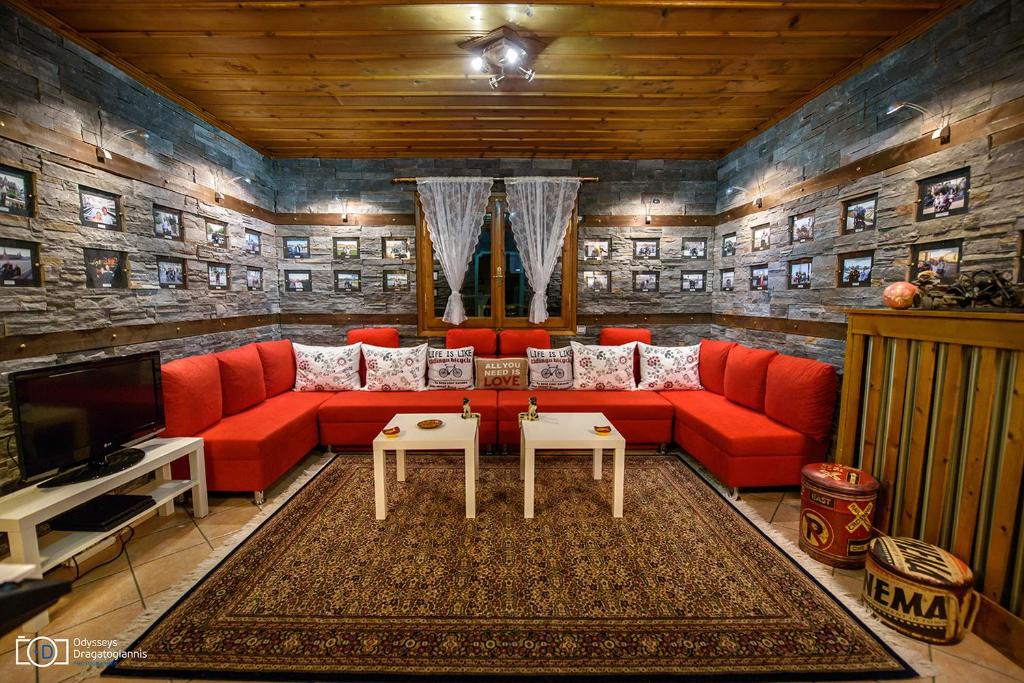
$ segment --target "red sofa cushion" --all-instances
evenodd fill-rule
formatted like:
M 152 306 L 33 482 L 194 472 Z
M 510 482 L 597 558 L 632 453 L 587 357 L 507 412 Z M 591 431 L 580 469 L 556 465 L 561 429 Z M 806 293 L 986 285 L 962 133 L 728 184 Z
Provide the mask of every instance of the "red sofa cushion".
M 834 406 L 837 393 L 837 376 L 834 367 L 823 362 L 784 355 L 779 355 L 771 360 L 767 369 L 764 410 L 767 415 L 777 421 L 810 436 L 821 443 L 827 443 L 831 437 Z
M 233 415 L 262 402 L 267 398 L 262 364 L 255 344 L 250 344 L 239 348 L 215 354 L 219 364 L 224 416 Z
M 518 414 L 526 411 L 531 396 L 537 396 L 539 412 L 602 412 L 610 420 L 622 419 L 657 420 L 662 419 L 671 420 L 673 411 L 671 404 L 655 392 L 641 391 L 542 390 L 538 391 L 501 391 L 498 396 L 498 414 L 501 422 L 518 420 Z
M 483 328 L 470 329 L 449 329 L 446 334 L 446 348 L 453 349 L 468 347 L 473 347 L 475 356 L 493 356 L 497 354 L 497 336 L 494 330 Z
M 768 365 L 778 351 L 755 349 L 737 345 L 730 351 L 726 365 L 724 381 L 725 396 L 730 400 L 758 411 L 763 411 L 766 377 Z
M 220 421 L 223 412 L 221 382 L 218 360 L 215 355 L 210 354 L 179 359 L 163 364 L 161 369 L 166 429 L 161 435 L 166 437 L 193 436 Z
M 360 342 L 375 346 L 393 348 L 398 348 L 400 344 L 398 329 L 390 327 L 381 327 L 379 328 L 358 328 L 349 330 L 347 334 L 347 344 L 352 344 Z
M 469 397 L 473 412 L 478 412 L 485 421 L 495 421 L 497 414 L 497 392 L 492 390 L 433 390 L 419 392 L 407 391 L 385 392 L 339 392 L 322 404 L 319 409 L 319 419 L 325 423 L 364 422 L 388 421 L 397 413 L 423 413 L 440 412 L 461 413 L 463 397 Z
M 651 330 L 643 328 L 620 328 L 606 327 L 601 330 L 599 337 L 599 344 L 607 346 L 617 346 L 632 342 L 642 342 L 650 345 L 652 342 Z
M 551 341 L 550 334 L 547 330 L 539 329 L 530 329 L 526 330 L 503 330 L 500 334 L 500 352 L 502 356 L 512 356 L 525 357 L 528 347 L 547 349 L 551 348 Z
M 256 347 L 262 364 L 266 397 L 272 397 L 292 389 L 295 385 L 296 371 L 294 352 L 290 340 L 273 341 L 257 343 Z
M 700 341 L 699 358 L 699 370 L 700 380 L 703 387 L 718 394 L 725 394 L 725 372 L 728 356 L 735 343 L 704 339 Z
M 292 442 L 302 437 L 299 458 L 316 445 L 317 421 L 317 410 L 322 403 L 333 395 L 329 392 L 298 392 L 290 391 L 267 400 L 252 409 L 227 417 L 217 424 L 198 435 L 205 439 L 205 454 L 208 459 L 217 461 L 276 460 L 287 454 L 295 463 L 296 447 Z M 221 490 L 251 490 L 248 484 L 235 489 L 221 483 Z M 313 442 L 309 443 L 310 432 L 314 435 Z

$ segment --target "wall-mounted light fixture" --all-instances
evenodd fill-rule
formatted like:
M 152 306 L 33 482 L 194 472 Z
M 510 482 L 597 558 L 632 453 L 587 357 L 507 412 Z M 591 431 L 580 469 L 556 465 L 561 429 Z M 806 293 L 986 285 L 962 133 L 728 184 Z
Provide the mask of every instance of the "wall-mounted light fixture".
M 730 186 L 726 192 L 727 196 L 737 193 L 741 193 L 752 197 L 752 193 L 744 187 L 736 186 Z M 751 205 L 759 209 L 763 208 L 763 197 L 757 196 L 752 200 Z
M 342 223 L 349 223 L 349 199 L 341 199 L 338 194 L 334 194 L 333 200 L 340 203 L 339 209 L 340 217 Z
M 892 115 L 900 111 L 905 108 L 914 110 L 929 118 L 934 116 L 930 111 L 923 107 L 914 103 L 906 101 L 898 101 L 890 105 L 887 110 L 887 115 Z M 932 133 L 931 138 L 934 140 L 939 140 L 941 144 L 946 144 L 950 142 L 951 136 L 951 130 L 947 120 L 944 118 L 939 118 L 940 125 Z
M 96 148 L 96 156 L 98 161 L 102 163 L 112 159 L 112 154 L 107 148 L 109 144 L 117 140 L 122 139 L 134 134 L 139 133 L 139 129 L 132 129 L 124 131 L 114 136 L 104 144 L 101 126 L 100 143 Z M 149 133 L 143 132 L 139 135 L 144 139 L 149 139 Z
M 216 202 L 219 203 L 225 199 L 225 195 L 222 193 L 221 188 L 222 184 L 220 175 L 219 174 L 215 176 L 215 193 L 214 197 Z M 240 180 L 247 184 L 251 184 L 252 182 L 251 178 L 241 175 L 235 176 L 224 182 L 231 184 Z

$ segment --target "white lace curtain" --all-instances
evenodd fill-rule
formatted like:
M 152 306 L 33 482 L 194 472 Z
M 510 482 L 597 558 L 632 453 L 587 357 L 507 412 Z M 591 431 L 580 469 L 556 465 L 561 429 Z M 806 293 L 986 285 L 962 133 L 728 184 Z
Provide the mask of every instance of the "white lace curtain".
M 437 255 L 446 279 L 452 290 L 447 302 L 443 320 L 451 324 L 458 325 L 465 321 L 466 316 L 461 294 L 461 290 L 469 264 L 480 236 L 482 222 L 488 203 L 493 182 L 493 178 L 459 177 L 417 177 L 417 186 L 434 250 Z
M 551 177 L 507 178 L 505 182 L 509 210 L 513 213 L 512 228 L 522 260 L 527 279 L 534 293 L 530 303 L 529 322 L 542 323 L 548 319 L 546 291 L 562 247 L 580 184 L 579 178 Z

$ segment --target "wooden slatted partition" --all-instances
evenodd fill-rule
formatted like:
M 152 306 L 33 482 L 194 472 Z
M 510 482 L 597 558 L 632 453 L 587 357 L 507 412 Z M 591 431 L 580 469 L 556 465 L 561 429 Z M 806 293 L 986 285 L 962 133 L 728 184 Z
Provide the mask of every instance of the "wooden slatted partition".
M 846 362 L 839 421 L 836 460 L 868 470 L 882 482 L 875 527 L 884 534 L 914 537 L 947 548 L 970 565 L 976 574 L 976 588 L 984 597 L 978 628 L 988 631 L 982 635 L 1007 648 L 1024 637 L 1024 399 L 1024 314 L 950 311 L 893 311 L 881 309 L 849 311 Z

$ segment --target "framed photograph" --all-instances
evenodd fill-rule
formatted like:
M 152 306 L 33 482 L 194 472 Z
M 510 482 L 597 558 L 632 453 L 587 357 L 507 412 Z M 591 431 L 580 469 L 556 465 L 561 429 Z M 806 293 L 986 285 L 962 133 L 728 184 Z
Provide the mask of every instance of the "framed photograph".
M 788 264 L 788 272 L 787 287 L 790 289 L 811 289 L 812 259 L 807 258 L 790 261 Z
M 611 273 L 607 271 L 588 270 L 583 272 L 584 290 L 594 293 L 611 293 Z
M 411 257 L 408 238 L 402 237 L 384 237 L 382 240 L 382 250 L 383 258 L 390 259 L 405 260 Z
M 246 229 L 244 233 L 244 251 L 250 254 L 257 255 L 261 254 L 262 248 L 262 236 L 260 232 L 250 229 Z
M 610 256 L 611 250 L 611 238 L 601 238 L 599 239 L 584 239 L 583 244 L 583 260 L 592 262 L 597 261 L 604 261 Z
M 228 241 L 227 224 L 222 222 L 216 221 L 209 219 L 205 219 L 207 243 L 211 246 L 226 249 L 228 246 Z
M 246 266 L 246 286 L 248 291 L 263 291 L 263 271 L 262 267 Z
M 361 291 L 361 271 L 334 271 L 334 290 L 337 292 L 357 292 Z
M 208 281 L 209 289 L 214 290 L 230 290 L 229 266 L 226 264 L 208 263 Z
M 312 292 L 312 275 L 310 270 L 285 270 L 284 275 L 286 292 Z
M 681 292 L 703 292 L 707 291 L 706 282 L 707 271 L 681 271 Z
M 751 232 L 752 238 L 752 252 L 768 250 L 770 247 L 770 227 L 767 223 L 763 225 L 754 227 Z
M 722 242 L 721 255 L 724 257 L 728 257 L 735 256 L 737 243 L 737 234 L 735 232 L 723 235 Z
M 869 287 L 871 283 L 871 277 L 874 250 L 868 250 L 843 254 L 838 257 L 839 264 L 837 286 L 842 287 Z
M 42 287 L 41 271 L 42 272 L 39 256 L 40 244 L 33 242 L 0 238 L 0 287 Z
M 84 255 L 86 274 L 86 287 L 92 289 L 128 289 L 128 257 L 127 252 L 90 248 L 84 248 Z
M 335 259 L 360 259 L 359 238 L 343 238 L 335 237 L 333 240 L 333 251 Z
M 284 258 L 294 260 L 310 258 L 310 244 L 309 237 L 283 237 Z
M 660 238 L 633 238 L 633 258 L 640 260 L 650 260 L 660 258 Z
M 723 291 L 734 291 L 735 281 L 735 273 L 734 269 L 724 269 L 720 271 L 720 289 Z
M 874 230 L 876 225 L 877 193 L 866 196 L 844 201 L 842 215 L 842 234 L 848 234 L 862 232 L 868 230 Z
M 182 289 L 186 288 L 186 283 L 187 273 L 185 260 L 181 258 L 161 257 L 157 258 L 158 282 L 160 287 L 170 289 Z
M 922 221 L 967 213 L 969 208 L 970 169 L 969 167 L 919 181 L 917 220 Z
M 792 244 L 813 241 L 813 231 L 815 220 L 814 212 L 810 212 L 802 214 L 789 217 L 790 231 L 790 243 Z
M 659 285 L 660 273 L 657 271 L 634 271 L 632 276 L 633 280 L 633 292 L 644 293 L 659 292 Z
M 386 292 L 406 292 L 410 291 L 410 285 L 409 272 L 404 270 L 392 270 L 383 272 L 383 290 Z
M 703 238 L 698 239 L 683 239 L 682 246 L 682 258 L 687 259 L 702 260 L 707 258 L 707 240 Z
M 183 238 L 182 223 L 182 212 L 178 210 L 157 206 L 153 206 L 154 231 L 154 235 L 159 238 L 170 240 L 181 241 Z
M 30 217 L 35 215 L 34 175 L 30 172 L 0 164 L 0 213 L 11 215 Z
M 755 291 L 763 291 L 768 289 L 768 264 L 750 266 L 750 290 Z
M 929 243 L 912 245 L 911 270 L 909 280 L 913 281 L 922 272 L 930 270 L 936 273 L 943 284 L 952 284 L 956 279 L 959 273 L 962 254 L 962 240 L 956 239 Z
M 82 225 L 114 231 L 122 230 L 120 218 L 119 196 L 106 192 L 80 187 L 80 218 Z

